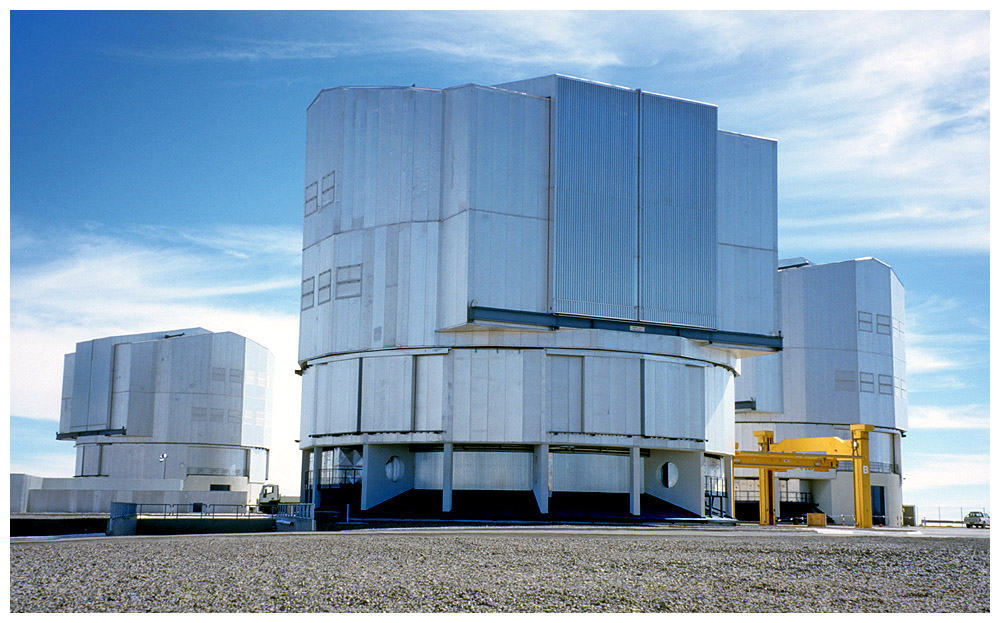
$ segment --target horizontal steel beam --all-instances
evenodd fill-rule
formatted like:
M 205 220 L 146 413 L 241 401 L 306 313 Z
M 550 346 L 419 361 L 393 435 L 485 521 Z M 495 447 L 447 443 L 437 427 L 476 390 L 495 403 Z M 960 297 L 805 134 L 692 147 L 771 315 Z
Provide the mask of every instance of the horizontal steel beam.
M 120 428 L 118 429 L 110 429 L 94 430 L 65 433 L 57 433 L 56 438 L 58 440 L 75 439 L 79 437 L 103 435 L 126 435 L 126 428 Z
M 782 336 L 774 336 L 707 329 L 635 321 L 619 320 L 592 317 L 570 316 L 548 313 L 470 306 L 468 310 L 468 321 L 489 321 L 548 327 L 555 329 L 566 328 L 597 329 L 674 336 L 711 343 L 717 343 L 730 345 L 760 347 L 778 351 L 782 348 Z
M 775 452 L 746 452 L 736 451 L 733 461 L 733 468 L 803 469 L 829 470 L 838 468 L 839 463 L 838 459 L 827 455 L 811 455 Z

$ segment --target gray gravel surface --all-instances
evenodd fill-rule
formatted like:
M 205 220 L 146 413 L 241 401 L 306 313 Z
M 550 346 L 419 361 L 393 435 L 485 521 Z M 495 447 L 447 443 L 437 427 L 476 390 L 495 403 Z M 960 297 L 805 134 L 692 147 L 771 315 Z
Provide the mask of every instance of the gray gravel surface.
M 10 612 L 762 612 L 989 612 L 989 539 L 892 536 L 833 536 L 806 530 L 598 530 L 567 530 L 559 531 L 480 531 L 344 532 L 334 533 L 83 539 L 10 543 Z

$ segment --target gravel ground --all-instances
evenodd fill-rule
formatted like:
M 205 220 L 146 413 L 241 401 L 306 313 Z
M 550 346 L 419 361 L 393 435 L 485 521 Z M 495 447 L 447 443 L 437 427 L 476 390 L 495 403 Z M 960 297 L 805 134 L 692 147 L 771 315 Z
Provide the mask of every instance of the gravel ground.
M 10 543 L 10 612 L 946 612 L 989 612 L 989 538 L 831 535 L 804 529 L 741 529 L 698 529 L 634 529 L 518 531 L 365 531 L 332 533 L 81 539 Z

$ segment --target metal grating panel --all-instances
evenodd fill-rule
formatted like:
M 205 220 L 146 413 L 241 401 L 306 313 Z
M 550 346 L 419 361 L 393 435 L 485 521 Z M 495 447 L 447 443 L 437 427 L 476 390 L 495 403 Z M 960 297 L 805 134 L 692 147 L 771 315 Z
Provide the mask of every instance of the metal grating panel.
M 716 207 L 715 176 L 717 109 L 713 106 L 642 93 L 640 105 L 641 123 L 640 239 L 639 300 L 640 320 L 712 328 L 716 327 Z
M 637 219 L 636 207 L 637 175 L 636 163 L 638 122 L 636 92 L 568 79 L 559 79 L 556 109 L 555 180 L 553 262 L 553 312 L 617 318 L 635 318 L 637 301 L 636 277 Z

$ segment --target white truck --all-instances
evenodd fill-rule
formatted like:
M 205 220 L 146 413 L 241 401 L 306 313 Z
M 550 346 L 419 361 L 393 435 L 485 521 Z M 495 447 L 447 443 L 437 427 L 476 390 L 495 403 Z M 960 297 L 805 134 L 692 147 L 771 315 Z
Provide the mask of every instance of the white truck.
M 965 527 L 968 528 L 989 528 L 990 524 L 990 519 L 987 513 L 979 511 L 973 511 L 968 513 L 964 519 Z
M 291 504 L 299 502 L 299 497 L 287 497 L 281 498 L 279 486 L 275 484 L 264 484 L 261 489 L 257 501 L 257 505 L 259 512 L 270 514 L 275 514 L 278 504 Z

